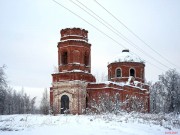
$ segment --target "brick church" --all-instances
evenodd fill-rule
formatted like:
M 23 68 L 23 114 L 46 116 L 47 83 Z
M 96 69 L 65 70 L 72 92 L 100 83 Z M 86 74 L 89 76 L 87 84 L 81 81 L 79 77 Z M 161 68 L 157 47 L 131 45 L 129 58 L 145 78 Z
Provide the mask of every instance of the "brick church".
M 108 99 L 104 99 L 107 101 L 111 100 L 115 104 L 116 100 L 122 103 L 120 107 L 128 111 L 134 111 L 149 112 L 149 86 L 145 82 L 145 75 L 144 71 L 145 65 L 143 61 L 139 58 L 134 56 L 128 49 L 122 51 L 116 59 L 111 61 L 107 66 L 108 68 L 108 81 L 100 83 L 96 83 L 96 79 L 91 73 L 91 45 L 88 41 L 88 31 L 84 29 L 76 28 L 65 28 L 67 29 L 62 29 L 60 33 L 61 35 L 60 41 L 57 46 L 58 50 L 58 72 L 53 74 L 52 75 L 52 86 L 50 89 L 50 104 L 54 114 L 63 114 L 67 112 L 71 114 L 82 114 L 86 112 L 87 108 L 95 110 L 97 109 L 91 104 L 95 102 L 97 106 L 99 102 L 100 104 L 100 99 L 105 96 Z

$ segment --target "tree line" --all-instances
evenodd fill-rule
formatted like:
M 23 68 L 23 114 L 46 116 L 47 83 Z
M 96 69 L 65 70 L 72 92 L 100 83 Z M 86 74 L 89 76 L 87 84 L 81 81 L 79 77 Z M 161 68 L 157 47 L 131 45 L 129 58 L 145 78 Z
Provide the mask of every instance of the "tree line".
M 22 90 L 18 92 L 9 86 L 6 79 L 5 71 L 4 71 L 6 67 L 5 66 L 1 66 L 3 67 L 0 67 L 0 115 L 11 114 L 33 114 L 37 113 L 48 114 L 49 109 L 49 105 L 48 101 L 49 97 L 48 96 L 47 89 L 44 90 L 42 99 L 40 105 L 40 107 L 36 107 L 35 105 L 36 101 L 36 97 L 31 98 L 28 94 L 23 91 L 25 91 L 22 87 Z
M 164 73 L 166 74 L 159 75 L 159 80 L 153 84 L 151 82 L 150 85 L 150 107 L 151 113 L 172 113 L 170 112 L 178 113 L 179 115 L 180 111 L 180 74 L 174 69 L 171 69 Z

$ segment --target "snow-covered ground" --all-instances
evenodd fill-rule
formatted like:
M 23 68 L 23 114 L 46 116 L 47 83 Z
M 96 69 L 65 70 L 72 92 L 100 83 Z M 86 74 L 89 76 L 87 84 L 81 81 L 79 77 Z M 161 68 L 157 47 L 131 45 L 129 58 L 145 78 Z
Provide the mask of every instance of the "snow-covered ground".
M 121 113 L 118 115 L 90 115 L 60 115 L 56 116 L 48 115 L 49 116 L 41 115 L 0 115 L 0 135 L 64 135 L 120 135 L 162 135 L 173 134 L 180 135 L 180 128 L 178 122 L 180 121 L 180 117 L 175 117 L 175 119 L 170 116 L 166 117 L 159 115 L 141 114 L 133 113 L 127 114 L 129 113 Z

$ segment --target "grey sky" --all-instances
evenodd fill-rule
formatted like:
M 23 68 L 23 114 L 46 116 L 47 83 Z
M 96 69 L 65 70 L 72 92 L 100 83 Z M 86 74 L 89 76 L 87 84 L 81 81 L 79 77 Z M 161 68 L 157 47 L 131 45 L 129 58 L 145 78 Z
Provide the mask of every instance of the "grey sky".
M 20 86 L 32 88 L 49 88 L 51 85 L 51 73 L 53 73 L 53 67 L 57 65 L 57 43 L 60 39 L 60 30 L 69 27 L 80 27 L 89 31 L 89 41 L 92 45 L 92 73 L 95 75 L 107 74 L 107 63 L 122 51 L 123 47 L 122 47 L 106 37 L 88 24 L 50 0 L 21 0 L 11 1 L 8 0 L 4 1 L 0 1 L 0 65 L 6 64 L 8 68 L 6 71 L 9 82 L 12 86 Z M 149 1 L 141 0 L 98 0 L 98 1 L 146 42 L 154 49 L 173 63 L 180 67 L 180 39 L 180 0 L 153 0 Z M 56 0 L 59 2 L 81 16 L 82 17 L 128 48 L 133 52 L 137 54 L 146 61 L 146 79 L 149 81 L 155 81 L 158 79 L 158 75 L 169 69 L 164 67 L 140 52 L 135 48 L 124 41 L 90 16 L 67 0 Z M 84 1 L 86 0 L 79 0 L 82 2 L 113 26 L 130 40 L 156 59 L 160 61 L 167 66 L 171 68 L 176 68 L 180 73 L 180 68 L 179 69 L 165 61 L 160 57 L 148 48 L 131 34 L 120 24 L 103 10 L 92 0 Z M 152 66 L 155 65 L 160 68 Z

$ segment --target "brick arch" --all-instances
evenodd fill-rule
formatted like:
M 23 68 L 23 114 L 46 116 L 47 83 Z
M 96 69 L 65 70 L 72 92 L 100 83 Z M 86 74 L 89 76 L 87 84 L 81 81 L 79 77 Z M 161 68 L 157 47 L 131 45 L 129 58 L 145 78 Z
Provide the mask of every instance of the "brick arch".
M 72 54 L 73 54 L 73 62 L 81 63 L 80 62 L 80 51 L 76 50 L 74 50 Z
M 61 57 L 60 61 L 62 61 L 60 63 L 64 65 L 68 64 L 68 59 L 69 55 L 68 57 L 68 51 L 66 50 L 62 50 L 60 54 L 61 54 L 60 58 Z
M 69 93 L 68 91 L 63 91 L 65 92 L 60 93 L 62 94 L 56 95 L 54 104 L 56 105 L 56 109 L 59 109 L 56 111 L 60 113 L 61 111 L 61 107 L 60 109 L 61 105 L 61 98 L 63 95 L 67 95 L 69 99 L 69 110 L 71 114 L 72 108 L 73 98 L 73 94 Z
M 118 66 L 115 70 L 115 77 L 122 77 L 122 69 L 119 67 Z
M 60 100 L 61 104 L 61 108 L 60 106 L 61 110 L 61 112 L 59 113 L 63 114 L 67 112 L 64 112 L 69 110 L 69 97 L 67 95 L 63 95 L 62 97 L 61 95 L 61 102 Z

